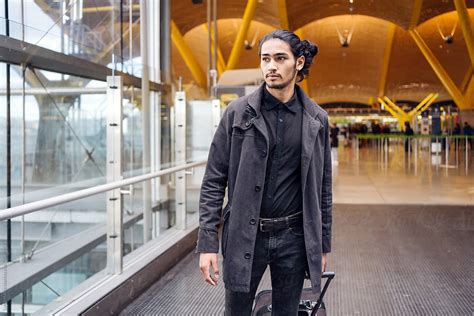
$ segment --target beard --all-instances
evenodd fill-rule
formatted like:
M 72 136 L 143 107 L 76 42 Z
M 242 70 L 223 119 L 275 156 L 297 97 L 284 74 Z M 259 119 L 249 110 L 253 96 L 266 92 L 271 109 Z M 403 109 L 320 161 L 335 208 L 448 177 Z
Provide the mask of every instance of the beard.
M 280 90 L 285 88 L 291 84 L 297 72 L 297 69 L 295 68 L 294 67 L 292 76 L 286 81 L 278 83 L 268 82 L 266 80 L 266 84 L 268 88 Z

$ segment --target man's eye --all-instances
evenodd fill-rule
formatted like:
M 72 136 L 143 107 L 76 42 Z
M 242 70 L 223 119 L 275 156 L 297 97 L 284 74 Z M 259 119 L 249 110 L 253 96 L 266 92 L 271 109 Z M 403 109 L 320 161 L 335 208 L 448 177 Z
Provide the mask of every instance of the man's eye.
M 284 57 L 279 57 L 278 60 L 283 61 L 287 58 Z
M 269 58 L 262 58 L 262 61 L 267 62 L 269 61 Z

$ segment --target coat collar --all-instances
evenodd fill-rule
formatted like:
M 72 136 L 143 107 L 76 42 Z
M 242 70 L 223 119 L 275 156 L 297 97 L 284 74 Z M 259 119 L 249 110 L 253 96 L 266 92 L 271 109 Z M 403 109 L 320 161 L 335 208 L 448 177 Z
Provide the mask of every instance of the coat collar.
M 319 121 L 319 113 L 316 108 L 316 104 L 310 99 L 299 85 L 295 85 L 296 93 L 303 107 L 305 112 L 312 118 Z M 248 100 L 248 104 L 254 109 L 257 114 L 257 116 L 261 116 L 261 108 L 263 93 L 263 89 L 266 87 L 264 82 L 257 90 L 249 94 Z
M 295 88 L 298 97 L 303 107 L 302 128 L 302 147 L 301 160 L 302 182 L 302 188 L 304 189 L 306 184 L 306 180 L 309 168 L 309 163 L 313 154 L 313 151 L 317 136 L 320 130 L 324 125 L 320 117 L 317 105 L 310 99 L 297 84 Z M 261 105 L 265 83 L 263 83 L 258 89 L 249 95 L 248 99 L 248 103 L 255 111 L 257 115 L 254 122 L 255 126 L 263 135 L 265 137 L 268 149 L 269 140 L 267 128 L 261 114 Z

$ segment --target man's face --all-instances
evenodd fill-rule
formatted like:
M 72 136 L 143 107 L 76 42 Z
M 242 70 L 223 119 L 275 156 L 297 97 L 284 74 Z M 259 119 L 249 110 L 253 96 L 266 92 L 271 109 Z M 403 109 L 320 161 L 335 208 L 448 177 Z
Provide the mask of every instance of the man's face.
M 294 85 L 296 81 L 296 75 L 298 70 L 301 69 L 304 64 L 304 57 L 299 57 L 297 61 L 295 59 L 289 45 L 285 42 L 279 39 L 271 39 L 265 42 L 264 42 L 261 48 L 260 61 L 260 65 L 267 87 L 273 89 L 283 89 L 290 85 Z

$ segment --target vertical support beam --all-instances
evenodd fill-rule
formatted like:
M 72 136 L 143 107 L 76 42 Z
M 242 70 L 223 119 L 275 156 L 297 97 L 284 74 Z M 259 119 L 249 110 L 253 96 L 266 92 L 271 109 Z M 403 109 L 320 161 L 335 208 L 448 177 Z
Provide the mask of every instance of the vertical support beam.
M 449 75 L 431 51 L 427 45 L 416 30 L 408 30 L 409 33 L 425 57 L 428 62 L 431 66 L 445 88 L 451 96 L 457 105 L 461 110 L 467 108 L 464 97 Z
M 423 0 L 414 0 L 413 3 L 412 15 L 408 29 L 410 30 L 414 29 L 417 25 L 420 17 L 422 8 Z
M 225 59 L 224 58 L 221 50 L 219 45 L 217 45 L 217 66 L 218 74 L 221 75 L 226 69 Z M 214 47 L 214 33 L 212 29 L 209 34 L 211 38 L 211 48 L 212 52 L 215 48 Z M 204 27 L 207 33 L 208 31 L 209 33 L 209 29 L 207 25 L 205 24 L 203 24 Z
M 391 108 L 397 112 L 399 116 L 406 119 L 407 118 L 407 114 L 390 99 L 386 96 L 383 99 L 385 100 L 387 105 L 391 106 Z
M 471 65 L 467 71 L 461 84 L 460 90 L 461 88 L 461 93 L 465 93 L 469 85 L 469 84 L 473 77 L 473 68 Z
M 220 100 L 218 99 L 213 99 L 212 101 L 211 99 L 212 109 L 212 131 L 213 135 L 214 135 L 218 127 L 221 117 Z
M 171 84 L 171 67 L 172 63 L 171 58 L 171 23 L 170 0 L 160 0 L 160 30 L 159 34 L 160 38 L 160 64 L 162 80 L 164 83 Z
M 463 33 L 466 44 L 468 51 L 471 63 L 471 67 L 474 67 L 474 37 L 469 14 L 467 8 L 465 0 L 454 0 L 454 2 Z
M 472 78 L 469 82 L 468 86 L 466 89 L 465 97 L 467 105 L 468 106 L 464 109 L 474 109 L 474 78 Z
M 417 113 L 420 109 L 424 107 L 425 104 L 429 101 L 436 95 L 435 99 L 438 95 L 439 94 L 435 94 L 431 93 L 424 99 L 414 108 L 407 114 L 410 116 L 412 116 Z
M 107 102 L 108 106 L 107 125 L 107 182 L 112 182 L 122 180 L 122 94 L 123 88 L 121 76 L 107 76 Z M 107 191 L 107 265 L 107 272 L 110 274 L 122 274 L 123 242 L 123 235 L 122 226 L 123 220 L 121 188 Z
M 167 35 L 166 41 L 160 37 L 162 20 L 162 14 L 160 2 L 154 0 L 148 4 L 152 6 L 148 9 L 149 19 L 151 23 L 149 35 L 149 42 L 150 44 L 149 51 L 153 58 L 151 62 L 152 68 L 150 76 L 151 81 L 157 82 L 161 82 L 161 66 L 162 51 L 161 44 L 169 46 L 170 36 Z M 155 92 L 150 92 L 150 152 L 150 167 L 152 173 L 160 170 L 161 160 L 161 93 Z M 153 213 L 151 209 L 160 202 L 161 198 L 160 186 L 161 178 L 154 178 L 150 183 L 150 195 L 151 199 L 149 219 L 150 220 L 151 236 L 157 236 L 160 232 L 161 223 L 159 213 Z M 168 21 L 168 32 L 169 30 L 169 19 Z
M 205 89 L 207 86 L 207 81 L 206 76 L 199 64 L 195 58 L 191 50 L 185 41 L 181 33 L 176 25 L 174 21 L 171 21 L 171 36 L 172 40 L 175 45 L 188 68 L 191 72 L 195 81 L 196 81 L 199 86 Z
M 402 117 L 386 103 L 383 99 L 379 97 L 378 100 L 384 107 L 385 110 L 390 113 L 393 117 L 397 119 L 401 129 L 403 130 L 405 121 L 403 117 Z
M 395 34 L 396 25 L 392 23 L 389 23 L 389 27 L 387 37 L 383 60 L 379 86 L 378 93 L 378 97 L 383 97 L 385 94 L 385 88 L 387 80 L 389 66 L 390 64 L 391 50 L 392 50 L 394 34 Z
M 242 22 L 232 49 L 229 58 L 227 65 L 227 70 L 235 69 L 242 50 L 243 50 L 245 38 L 246 38 L 251 21 L 252 21 L 257 4 L 257 0 L 248 0 L 247 3 Z
M 140 17 L 141 21 L 140 30 L 140 43 L 142 62 L 143 66 L 141 83 L 142 87 L 141 93 L 142 101 L 142 118 L 143 152 L 143 165 L 144 173 L 150 172 L 150 149 L 151 145 L 150 136 L 150 100 L 149 77 L 149 67 L 148 30 L 149 27 L 148 20 L 147 0 L 140 0 Z M 151 196 L 151 182 L 146 180 L 143 184 L 143 221 L 144 243 L 152 239 L 152 229 Z
M 286 0 L 278 0 L 278 8 L 280 19 L 280 25 L 282 29 L 284 29 L 289 30 L 289 26 L 288 15 L 287 11 Z
M 186 162 L 186 100 L 184 91 L 176 91 L 174 106 L 175 114 L 175 161 L 176 165 L 183 164 Z M 176 227 L 179 229 L 186 229 L 186 170 L 182 170 L 175 173 L 175 184 L 176 186 L 175 191 Z
M 378 101 L 383 105 L 385 110 L 390 113 L 393 117 L 400 121 L 400 117 L 398 113 L 396 111 L 392 110 L 390 106 L 388 106 L 388 105 L 382 98 L 378 98 Z
M 307 78 L 300 82 L 299 83 L 300 87 L 303 89 L 308 96 L 309 97 L 311 98 L 308 82 L 308 80 Z M 304 36 L 302 27 L 300 28 L 294 32 L 298 37 L 302 40 Z
M 439 95 L 439 94 L 435 93 L 437 94 L 434 94 L 426 104 L 422 107 L 417 112 L 421 114 L 423 112 L 434 102 Z

